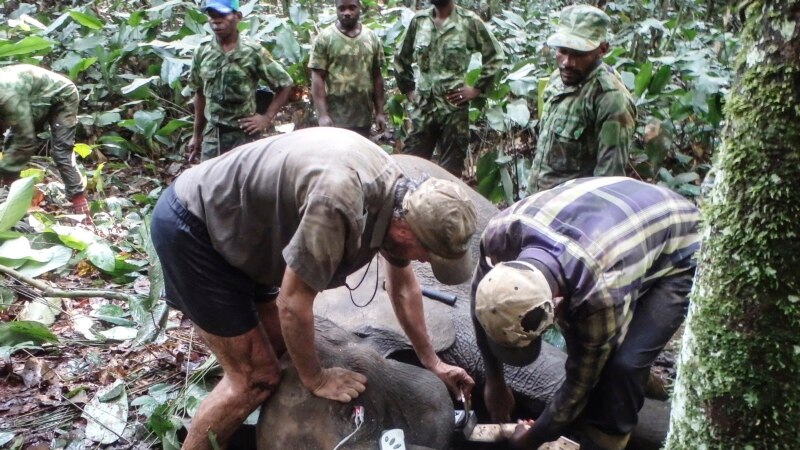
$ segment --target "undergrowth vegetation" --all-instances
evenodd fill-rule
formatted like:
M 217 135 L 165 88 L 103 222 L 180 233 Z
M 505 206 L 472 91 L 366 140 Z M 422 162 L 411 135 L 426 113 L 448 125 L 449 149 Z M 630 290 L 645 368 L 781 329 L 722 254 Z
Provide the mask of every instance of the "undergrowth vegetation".
M 68 75 L 77 85 L 81 96 L 80 125 L 75 150 L 86 178 L 95 224 L 89 228 L 62 214 L 63 188 L 43 158 L 35 158 L 0 206 L 0 266 L 10 278 L 0 278 L 0 376 L 15 380 L 20 389 L 0 392 L 7 400 L 1 405 L 0 444 L 16 449 L 33 442 L 50 442 L 50 448 L 70 448 L 88 440 L 104 445 L 179 448 L 177 433 L 208 391 L 209 374 L 214 374 L 214 361 L 159 298 L 163 287 L 158 261 L 148 243 L 147 216 L 163 187 L 186 166 L 184 147 L 190 136 L 193 116 L 187 76 L 194 48 L 211 34 L 198 0 L 158 0 L 126 2 L 122 0 L 7 2 L 0 9 L 0 64 L 33 63 Z M 722 104 L 730 79 L 729 57 L 736 52 L 736 16 L 696 0 L 621 0 L 604 5 L 613 20 L 612 49 L 605 60 L 617 70 L 638 103 L 637 130 L 628 171 L 631 176 L 668 186 L 688 197 L 696 197 L 719 138 Z M 508 55 L 492 91 L 470 106 L 472 137 L 467 181 L 493 202 L 506 205 L 524 196 L 537 127 L 541 82 L 554 68 L 554 53 L 544 45 L 566 0 L 459 1 L 483 14 Z M 314 36 L 335 19 L 330 2 L 308 1 L 255 2 L 242 2 L 241 33 L 261 42 L 287 69 L 296 85 L 291 104 L 279 115 L 275 133 L 315 124 L 309 93 L 308 55 Z M 362 0 L 365 10 L 361 21 L 382 39 L 386 56 L 387 112 L 393 127 L 378 140 L 388 151 L 397 150 L 404 133 L 406 109 L 389 69 L 393 52 L 414 12 L 415 2 Z M 464 81 L 474 78 L 482 63 L 476 54 Z M 57 300 L 72 289 L 100 289 Z M 39 392 L 38 406 L 24 399 L 32 392 Z M 56 285 L 69 291 L 53 293 Z

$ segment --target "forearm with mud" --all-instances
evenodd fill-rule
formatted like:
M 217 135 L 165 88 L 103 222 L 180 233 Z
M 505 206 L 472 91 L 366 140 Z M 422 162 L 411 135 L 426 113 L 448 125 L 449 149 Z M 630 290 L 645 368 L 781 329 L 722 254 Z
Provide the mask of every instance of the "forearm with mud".
M 193 134 L 195 138 L 202 139 L 203 131 L 206 124 L 206 119 L 204 113 L 206 103 L 206 99 L 202 90 L 198 89 L 195 93 L 194 102 L 194 114 L 195 114 L 193 126 Z
M 384 114 L 384 81 L 381 72 L 380 66 L 376 65 L 373 69 L 373 75 L 374 100 L 375 116 Z
M 322 371 L 318 356 L 316 352 L 313 309 L 313 301 L 317 293 L 300 281 L 288 268 L 277 300 L 278 312 L 282 331 L 287 350 L 298 373 L 300 380 L 306 388 L 313 391 L 319 381 Z
M 311 69 L 311 79 L 312 97 L 315 108 L 319 117 L 327 116 L 328 114 L 326 96 L 325 75 L 325 71 L 318 69 Z

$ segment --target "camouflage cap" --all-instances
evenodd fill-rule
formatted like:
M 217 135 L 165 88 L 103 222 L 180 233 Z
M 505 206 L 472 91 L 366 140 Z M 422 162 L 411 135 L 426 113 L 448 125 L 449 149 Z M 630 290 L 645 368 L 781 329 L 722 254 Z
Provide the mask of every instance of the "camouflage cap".
M 451 285 L 463 283 L 471 277 L 474 264 L 469 248 L 469 242 L 476 229 L 477 223 L 477 212 L 467 192 L 457 184 L 451 181 L 433 178 L 429 178 L 420 184 L 414 191 L 407 194 L 403 200 L 404 217 L 414 235 L 429 252 L 429 259 L 434 276 L 442 283 Z
M 202 10 L 207 13 L 209 10 L 213 10 L 221 14 L 229 14 L 240 10 L 239 0 L 206 0 L 205 4 Z
M 524 261 L 500 262 L 487 273 L 477 286 L 475 297 L 475 316 L 486 333 L 492 353 L 499 359 L 508 364 L 519 366 L 526 365 L 537 358 L 541 345 L 540 335 L 554 322 L 554 307 L 551 289 L 543 273 L 531 264 Z
M 605 12 L 593 6 L 587 5 L 573 5 L 562 10 L 557 31 L 547 39 L 547 45 L 551 47 L 562 47 L 580 51 L 591 51 L 595 49 L 603 42 L 607 42 L 607 30 L 610 23 L 610 18 Z

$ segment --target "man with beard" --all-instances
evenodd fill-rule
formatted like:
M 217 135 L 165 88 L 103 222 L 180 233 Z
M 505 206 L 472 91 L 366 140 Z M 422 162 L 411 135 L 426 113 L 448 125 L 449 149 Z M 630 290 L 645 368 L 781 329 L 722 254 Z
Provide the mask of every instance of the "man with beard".
M 394 68 L 398 87 L 412 105 L 409 112 L 411 128 L 405 140 L 403 152 L 430 159 L 438 144 L 439 165 L 456 176 L 461 176 L 469 143 L 469 102 L 490 89 L 504 57 L 501 46 L 477 15 L 454 4 L 453 0 L 431 0 L 432 8 L 417 13 L 410 23 L 405 36 L 395 55 Z M 478 51 L 482 57 L 482 69 L 474 86 L 467 86 L 464 81 L 471 55 Z M 413 66 L 415 62 L 418 70 L 417 79 Z
M 552 74 L 543 94 L 543 109 L 540 113 L 540 129 L 527 192 L 534 193 L 548 189 L 574 178 L 592 176 L 624 176 L 632 136 L 635 130 L 636 110 L 634 102 L 615 70 L 604 63 L 601 58 L 608 52 L 607 31 L 610 19 L 603 11 L 588 5 L 572 5 L 562 11 L 557 31 L 547 40 L 547 45 L 555 49 L 558 69 Z
M 361 8 L 361 0 L 335 0 L 337 21 L 318 35 L 314 42 L 308 65 L 311 70 L 311 84 L 313 98 L 320 126 L 335 126 L 349 129 L 369 138 L 374 109 L 374 120 L 378 132 L 384 132 L 386 124 L 386 117 L 383 110 L 384 100 L 384 84 L 381 73 L 383 54 L 383 47 L 378 37 L 370 30 L 359 23 Z
M 256 139 L 269 127 L 278 111 L 287 101 L 291 92 L 292 79 L 281 65 L 273 60 L 265 49 L 255 41 L 239 36 L 237 26 L 242 17 L 239 7 L 239 0 L 210 0 L 205 3 L 204 11 L 208 16 L 214 38 L 200 45 L 194 54 L 189 84 L 195 91 L 194 106 L 195 114 L 193 134 L 187 147 L 190 153 L 190 160 L 199 152 L 203 161 L 224 153 L 235 147 Z M 259 80 L 264 80 L 275 93 L 274 98 L 264 114 L 256 114 L 256 88 Z

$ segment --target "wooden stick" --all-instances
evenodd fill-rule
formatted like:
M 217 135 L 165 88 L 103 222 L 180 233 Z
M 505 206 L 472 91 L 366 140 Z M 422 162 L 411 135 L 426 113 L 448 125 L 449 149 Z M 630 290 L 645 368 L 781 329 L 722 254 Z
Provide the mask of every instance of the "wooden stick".
M 41 291 L 43 297 L 74 298 L 99 297 L 126 301 L 129 302 L 136 297 L 131 295 L 119 292 L 108 290 L 72 290 L 68 291 L 54 288 L 43 282 L 36 280 L 21 273 L 9 267 L 0 264 L 0 272 L 19 281 L 29 285 Z

